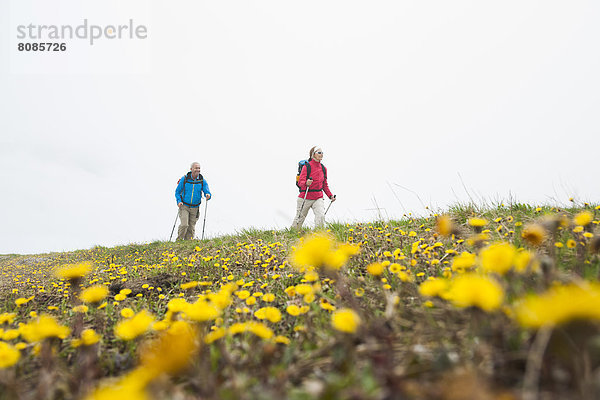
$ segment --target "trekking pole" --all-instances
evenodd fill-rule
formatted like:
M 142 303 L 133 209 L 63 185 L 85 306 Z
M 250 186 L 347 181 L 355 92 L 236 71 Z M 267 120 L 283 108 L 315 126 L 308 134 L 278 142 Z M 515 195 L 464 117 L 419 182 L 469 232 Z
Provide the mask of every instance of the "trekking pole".
M 202 241 L 204 238 L 204 233 L 205 229 L 206 217 L 207 208 L 208 200 L 205 199 L 205 211 L 203 224 L 202 235 Z
M 327 208 L 324 214 L 324 216 L 326 215 L 333 202 L 333 200 L 331 200 L 330 203 Z M 337 198 L 336 197 L 334 194 L 333 199 Z
M 172 238 L 176 224 L 178 217 L 179 210 L 177 214 L 176 215 L 176 216 L 172 230 L 171 235 L 169 239 L 169 243 L 172 239 Z
M 302 204 L 300 211 L 301 212 L 302 212 L 304 204 L 305 204 L 305 202 L 309 188 L 309 186 L 307 186 L 305 193 L 305 194 Z

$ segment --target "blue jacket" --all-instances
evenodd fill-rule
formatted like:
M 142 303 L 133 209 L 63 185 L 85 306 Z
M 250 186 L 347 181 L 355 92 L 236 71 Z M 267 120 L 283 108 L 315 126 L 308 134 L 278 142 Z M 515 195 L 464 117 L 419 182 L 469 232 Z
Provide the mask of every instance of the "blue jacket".
M 191 172 L 189 172 L 179 180 L 175 193 L 177 203 L 181 202 L 186 206 L 194 208 L 199 207 L 202 197 L 202 193 L 212 196 L 207 182 L 203 178 L 201 173 L 196 180 L 192 179 Z

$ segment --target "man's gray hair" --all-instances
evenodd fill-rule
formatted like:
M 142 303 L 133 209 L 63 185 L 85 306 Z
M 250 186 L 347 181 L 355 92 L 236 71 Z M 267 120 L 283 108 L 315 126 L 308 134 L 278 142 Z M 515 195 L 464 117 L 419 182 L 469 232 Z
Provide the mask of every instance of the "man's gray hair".
M 194 162 L 192 162 L 190 166 L 190 170 L 192 169 L 195 164 L 196 164 L 200 166 L 200 163 L 196 161 Z

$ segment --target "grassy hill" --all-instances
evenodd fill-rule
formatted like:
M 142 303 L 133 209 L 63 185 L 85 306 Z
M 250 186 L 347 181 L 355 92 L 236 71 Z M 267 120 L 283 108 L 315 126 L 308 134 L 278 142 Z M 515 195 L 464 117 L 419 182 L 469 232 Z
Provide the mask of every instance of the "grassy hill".
M 429 217 L 353 224 L 330 223 L 326 232 L 298 231 L 250 231 L 203 241 L 163 242 L 25 256 L 13 255 L 0 257 L 0 398 L 187 398 L 301 399 L 316 398 L 512 399 L 523 398 L 597 398 L 600 393 L 600 311 L 598 206 L 586 204 L 566 209 L 518 204 L 488 208 L 462 205 Z

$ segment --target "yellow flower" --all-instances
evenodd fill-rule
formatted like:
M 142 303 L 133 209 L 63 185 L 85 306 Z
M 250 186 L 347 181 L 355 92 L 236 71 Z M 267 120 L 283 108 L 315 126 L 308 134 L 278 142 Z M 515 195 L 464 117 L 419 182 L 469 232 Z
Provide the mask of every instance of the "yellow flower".
M 505 242 L 493 244 L 487 247 L 480 252 L 481 264 L 482 269 L 486 272 L 494 272 L 500 275 L 504 275 L 512 268 L 517 252 L 514 246 Z
M 121 301 L 125 300 L 127 296 L 126 295 L 122 293 L 119 293 L 115 295 L 114 298 L 117 301 Z
M 356 289 L 354 293 L 356 297 L 361 297 L 363 296 L 365 291 L 364 290 L 362 287 L 360 287 Z
M 574 233 L 578 233 L 583 232 L 584 228 L 583 226 L 576 226 L 573 230 Z
M 341 268 L 351 256 L 356 254 L 359 250 L 358 246 L 347 244 L 338 244 L 328 235 L 320 234 L 316 234 L 304 238 L 304 241 L 291 253 L 291 259 L 293 264 L 302 269 L 313 267 L 319 268 L 324 267 L 335 269 Z
M 275 295 L 271 293 L 268 293 L 263 296 L 262 295 L 262 300 L 266 302 L 273 302 L 275 299 Z
M 25 340 L 29 342 L 37 342 L 49 337 L 57 337 L 64 340 L 70 333 L 70 328 L 59 325 L 54 317 L 44 314 L 34 321 L 20 327 L 20 333 Z
M 485 219 L 481 218 L 471 218 L 468 220 L 468 224 L 476 228 L 480 228 L 486 225 L 489 222 Z
M 135 314 L 135 312 L 130 308 L 123 308 L 120 313 L 123 318 L 132 318 Z
M 295 286 L 289 286 L 291 287 L 287 287 L 284 291 L 289 297 L 294 297 L 296 294 Z
M 378 263 L 372 263 L 367 266 L 367 272 L 372 275 L 377 276 L 381 275 L 383 273 L 384 267 L 382 263 L 376 262 Z
M 0 342 L 0 369 L 2 369 L 10 367 L 17 363 L 21 356 L 19 351 L 10 344 L 4 342 Z
M 113 400 L 117 399 L 138 400 L 148 400 L 149 398 L 144 389 L 145 387 L 153 377 L 149 372 L 142 368 L 137 368 L 114 383 L 109 385 L 102 386 L 96 389 L 84 399 L 87 400 Z
M 298 306 L 293 304 L 286 307 L 286 312 L 291 315 L 293 316 L 297 316 L 300 315 L 300 307 L 298 307 Z
M 542 226 L 538 224 L 530 224 L 525 226 L 522 233 L 522 237 L 532 245 L 534 246 L 538 246 L 543 243 L 547 235 L 546 229 Z
M 209 302 L 200 298 L 199 300 L 192 304 L 187 306 L 184 311 L 188 319 L 195 321 L 201 322 L 215 319 L 219 317 L 221 312 L 219 308 L 212 302 Z
M 33 296 L 32 296 L 28 298 L 19 298 L 15 300 L 15 304 L 18 306 L 20 306 L 27 303 L 33 299 L 35 297 Z
M 469 274 L 461 274 L 451 281 L 448 291 L 444 294 L 444 298 L 448 300 L 454 305 L 458 307 L 467 307 L 474 306 L 488 312 L 498 309 L 502 304 L 504 297 L 504 291 L 498 282 L 489 277 L 471 273 Z
M 279 343 L 287 345 L 288 344 L 291 342 L 290 339 L 284 336 L 279 335 L 275 337 L 274 340 L 277 343 Z
M 515 270 L 520 273 L 525 273 L 529 266 L 530 271 L 535 272 L 539 268 L 539 264 L 535 258 L 534 254 L 526 250 L 522 250 L 517 253 L 514 263 L 515 265 Z
M 567 247 L 570 248 L 574 248 L 576 247 L 576 243 L 573 239 L 569 239 L 568 241 L 567 239 Z
M 196 281 L 190 281 L 192 282 L 184 283 L 180 285 L 181 289 L 185 290 L 197 287 L 199 283 Z
M 87 329 L 81 332 L 81 339 L 77 339 L 73 340 L 73 347 L 78 347 L 82 345 L 86 346 L 90 346 L 96 343 L 100 340 L 100 336 L 92 329 Z
M 235 293 L 238 298 L 242 300 L 244 300 L 250 297 L 250 292 L 246 290 L 242 290 Z
M 256 298 L 254 297 L 250 297 L 246 299 L 246 304 L 249 306 L 256 304 Z
M 16 313 L 10 313 L 7 312 L 0 314 L 0 325 L 6 323 L 11 324 L 13 323 L 15 318 L 16 318 Z
M 336 309 L 337 308 L 333 305 L 327 302 L 325 299 L 321 298 L 320 305 L 321 308 L 330 311 L 335 311 Z
M 452 270 L 455 271 L 463 272 L 475 266 L 476 260 L 476 255 L 468 252 L 462 252 L 459 256 L 455 257 L 452 263 Z
M 577 225 L 581 226 L 585 226 L 589 225 L 592 221 L 593 219 L 593 215 L 590 211 L 584 210 L 576 215 L 574 218 L 574 223 Z
M 307 284 L 297 284 L 295 288 L 296 293 L 300 295 L 305 295 L 313 292 L 313 287 Z
M 190 324 L 184 321 L 175 321 L 169 329 L 161 334 L 158 339 L 144 344 L 141 351 L 141 367 L 145 369 L 153 376 L 158 376 L 164 373 L 173 374 L 181 370 L 189 365 L 199 347 L 198 336 L 198 332 L 196 328 Z
M 356 332 L 361 322 L 360 318 L 356 312 L 351 309 L 346 308 L 335 311 L 332 315 L 332 325 L 335 329 L 339 331 L 348 333 L 352 333 Z
M 450 236 L 455 230 L 453 222 L 451 218 L 447 215 L 443 215 L 439 217 L 438 216 L 436 223 L 436 228 L 439 233 L 444 236 Z
M 212 331 L 207 334 L 206 335 L 204 339 L 205 343 L 208 344 L 215 342 L 215 341 L 220 339 L 225 336 L 227 332 L 225 328 L 221 327 L 220 327 Z
M 92 267 L 91 262 L 81 262 L 81 263 L 65 265 L 55 271 L 55 275 L 59 278 L 70 280 L 75 280 L 83 277 L 87 275 L 91 271 Z
M 131 318 L 120 322 L 116 325 L 115 330 L 115 335 L 119 338 L 123 340 L 131 340 L 145 333 L 149 329 L 151 325 L 154 321 L 154 317 L 150 313 L 145 310 L 142 310 Z
M 80 295 L 80 299 L 84 302 L 93 304 L 101 302 L 108 294 L 108 289 L 106 285 L 94 285 L 84 290 Z
M 521 326 L 535 328 L 548 325 L 559 325 L 574 320 L 600 320 L 600 283 L 583 283 L 579 285 L 573 284 L 553 287 L 543 294 L 537 295 L 532 295 L 517 303 L 515 310 L 516 319 Z
M 428 279 L 422 283 L 419 287 L 419 293 L 424 296 L 429 297 L 442 297 L 443 294 L 447 289 L 449 285 L 447 280 L 443 279 Z
M 307 282 L 314 282 L 318 280 L 319 278 L 319 276 L 317 272 L 313 270 L 310 270 L 305 273 L 304 278 Z
M 88 306 L 84 305 L 79 305 L 74 307 L 73 306 L 73 311 L 79 313 L 87 313 L 88 309 L 89 309 Z

